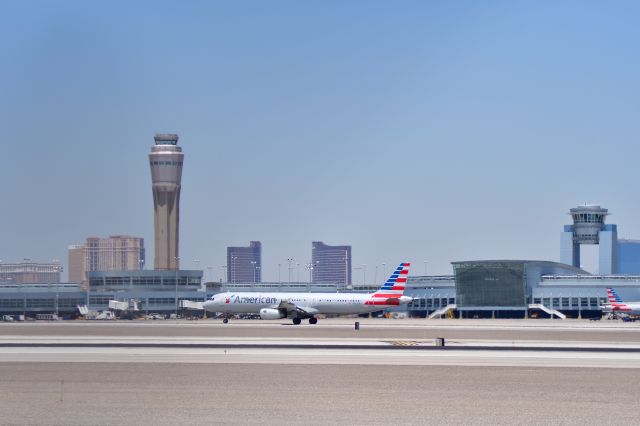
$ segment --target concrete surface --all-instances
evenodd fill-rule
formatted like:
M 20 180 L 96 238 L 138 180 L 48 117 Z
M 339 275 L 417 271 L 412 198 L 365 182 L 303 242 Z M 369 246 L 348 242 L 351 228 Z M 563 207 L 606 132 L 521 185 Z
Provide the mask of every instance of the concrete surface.
M 269 424 L 353 425 L 412 424 L 492 424 L 638 424 L 640 369 L 626 370 L 611 369 L 427 366 L 293 365 L 236 364 L 92 363 L 17 363 L 0 363 L 0 395 L 0 423 L 4 425 L 153 425 Z

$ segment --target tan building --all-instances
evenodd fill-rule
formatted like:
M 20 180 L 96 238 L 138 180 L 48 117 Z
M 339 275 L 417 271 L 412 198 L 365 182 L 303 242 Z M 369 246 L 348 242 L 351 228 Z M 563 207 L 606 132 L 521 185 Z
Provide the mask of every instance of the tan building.
M 69 259 L 69 281 L 86 284 L 87 280 L 86 273 L 93 271 L 112 271 L 135 270 L 143 269 L 145 260 L 144 238 L 121 235 L 115 235 L 107 238 L 89 237 L 84 245 L 78 245 L 70 246 L 68 251 Z
M 85 275 L 84 262 L 84 245 L 73 245 L 68 247 L 68 281 L 72 283 L 83 283 Z
M 154 207 L 155 251 L 154 265 L 156 270 L 174 270 L 179 269 L 179 211 L 181 184 L 181 179 L 184 157 L 181 147 L 177 146 L 179 136 L 175 134 L 156 134 L 154 138 L 155 144 L 152 148 L 149 158 L 151 172 Z

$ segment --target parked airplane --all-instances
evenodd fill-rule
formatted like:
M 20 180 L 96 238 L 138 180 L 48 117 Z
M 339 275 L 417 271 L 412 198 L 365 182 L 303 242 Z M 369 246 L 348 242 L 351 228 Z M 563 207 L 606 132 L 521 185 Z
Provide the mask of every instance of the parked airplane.
M 367 294 L 347 293 L 274 293 L 248 292 L 229 292 L 217 294 L 203 304 L 205 311 L 220 312 L 226 315 L 223 322 L 227 323 L 229 314 L 244 313 L 258 313 L 262 319 L 273 319 L 292 318 L 294 324 L 299 325 L 302 319 L 309 319 L 310 324 L 317 324 L 316 314 L 362 314 L 381 310 L 410 302 L 413 298 L 403 295 L 405 288 L 410 263 L 401 263 L 377 292 Z
M 609 311 L 613 313 L 621 313 L 633 315 L 640 315 L 640 302 L 625 302 L 621 299 L 613 288 L 607 288 L 607 292 L 609 301 L 609 305 L 605 305 L 604 308 L 605 311 Z

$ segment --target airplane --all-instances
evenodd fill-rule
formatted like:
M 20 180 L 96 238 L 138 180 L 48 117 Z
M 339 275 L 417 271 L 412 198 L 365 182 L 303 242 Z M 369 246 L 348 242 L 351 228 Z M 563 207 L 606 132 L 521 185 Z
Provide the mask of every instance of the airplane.
M 299 325 L 303 319 L 308 319 L 310 324 L 317 324 L 316 314 L 364 314 L 409 303 L 413 298 L 403 295 L 405 289 L 410 263 L 400 263 L 385 283 L 376 292 L 367 294 L 347 293 L 281 293 L 243 292 L 227 292 L 217 294 L 203 304 L 206 311 L 226 314 L 223 323 L 228 323 L 229 314 L 244 313 L 258 313 L 262 319 L 269 320 L 292 318 L 293 324 Z
M 614 313 L 621 313 L 633 315 L 640 315 L 640 302 L 623 302 L 616 292 L 613 288 L 607 288 L 607 293 L 610 304 L 603 307 L 606 311 Z

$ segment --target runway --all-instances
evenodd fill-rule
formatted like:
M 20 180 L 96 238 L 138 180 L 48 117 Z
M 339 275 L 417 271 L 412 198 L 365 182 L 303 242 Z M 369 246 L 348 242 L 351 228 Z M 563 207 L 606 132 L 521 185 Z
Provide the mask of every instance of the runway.
M 0 391 L 4 397 L 0 410 L 0 424 L 33 425 L 244 424 L 519 424 L 538 423 L 591 424 L 609 422 L 614 411 L 618 422 L 636 423 L 640 388 L 640 325 L 615 322 L 561 321 L 495 321 L 361 320 L 361 330 L 354 330 L 354 319 L 322 320 L 318 325 L 293 326 L 286 322 L 238 321 L 225 325 L 218 321 L 139 322 L 129 321 L 111 323 L 75 322 L 0 324 Z M 435 337 L 445 337 L 445 348 L 435 346 Z
M 323 319 L 316 325 L 306 324 L 295 326 L 289 321 L 233 320 L 228 324 L 222 324 L 221 320 L 179 321 L 126 321 L 108 322 L 88 321 L 21 323 L 0 323 L 0 336 L 49 336 L 140 337 L 245 338 L 300 338 L 321 339 L 325 338 L 374 339 L 433 339 L 440 337 L 452 340 L 531 341 L 576 342 L 599 342 L 640 344 L 640 323 L 623 323 L 619 321 L 549 320 L 450 320 L 333 318 Z M 360 322 L 360 331 L 353 330 L 355 321 Z

